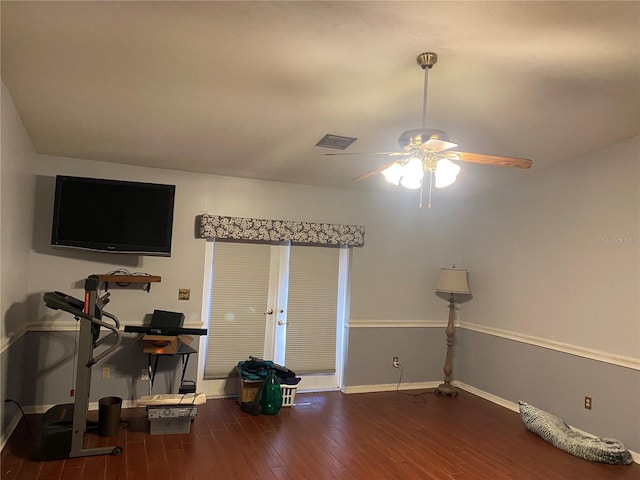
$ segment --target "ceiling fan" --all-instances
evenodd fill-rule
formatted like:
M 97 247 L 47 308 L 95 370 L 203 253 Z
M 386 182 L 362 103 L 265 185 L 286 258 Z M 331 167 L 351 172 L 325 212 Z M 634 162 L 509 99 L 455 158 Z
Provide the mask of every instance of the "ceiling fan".
M 410 189 L 421 189 L 420 207 L 422 207 L 422 201 L 423 179 L 426 171 L 429 175 L 429 198 L 428 207 L 431 208 L 431 195 L 434 179 L 436 188 L 442 188 L 454 183 L 461 167 L 452 161 L 461 161 L 493 165 L 523 168 L 531 168 L 532 161 L 528 159 L 457 151 L 451 151 L 459 145 L 449 141 L 447 134 L 443 131 L 426 127 L 428 72 L 437 63 L 437 54 L 432 52 L 424 52 L 417 57 L 417 63 L 425 71 L 422 120 L 422 128 L 409 130 L 402 133 L 398 139 L 401 151 L 367 153 L 372 155 L 386 155 L 390 157 L 403 157 L 394 160 L 374 170 L 354 178 L 355 182 L 380 173 L 391 183 Z M 324 155 L 350 155 L 366 153 L 328 153 Z

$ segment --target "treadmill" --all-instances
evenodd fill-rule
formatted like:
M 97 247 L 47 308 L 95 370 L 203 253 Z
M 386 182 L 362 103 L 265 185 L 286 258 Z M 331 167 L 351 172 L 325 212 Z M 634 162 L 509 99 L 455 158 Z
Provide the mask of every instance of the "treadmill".
M 121 446 L 110 446 L 91 448 L 83 448 L 83 440 L 86 429 L 92 366 L 112 354 L 121 343 L 120 324 L 116 316 L 104 311 L 103 307 L 108 301 L 109 293 L 101 298 L 97 297 L 99 281 L 97 275 L 92 275 L 85 279 L 84 287 L 85 291 L 84 301 L 78 299 L 57 291 L 44 293 L 43 300 L 48 308 L 65 311 L 73 315 L 76 321 L 80 321 L 80 330 L 78 340 L 74 403 L 54 405 L 41 417 L 36 439 L 34 458 L 38 460 L 51 460 L 110 454 L 119 455 L 124 451 Z M 99 354 L 94 356 L 94 350 L 106 342 L 111 342 L 111 345 Z M 99 339 L 101 328 L 108 330 L 109 334 Z M 104 321 L 103 316 L 112 321 Z

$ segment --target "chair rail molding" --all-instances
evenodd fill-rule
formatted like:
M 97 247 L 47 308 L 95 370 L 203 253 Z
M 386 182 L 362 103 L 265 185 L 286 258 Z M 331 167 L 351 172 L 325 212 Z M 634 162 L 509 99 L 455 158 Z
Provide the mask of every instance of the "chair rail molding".
M 569 354 L 622 367 L 640 371 L 640 359 L 632 357 L 610 353 L 557 341 L 497 328 L 480 325 L 467 322 L 455 321 L 455 327 L 461 329 L 480 333 Z M 344 328 L 445 328 L 448 322 L 439 320 L 416 320 L 394 319 L 349 319 Z
M 350 319 L 345 325 L 346 328 L 445 328 L 447 324 L 447 321 L 437 320 L 426 320 L 380 319 Z
M 464 322 L 456 322 L 456 327 L 463 329 L 527 344 L 561 352 L 631 369 L 636 370 L 640 370 L 640 359 L 601 351 L 534 336 L 476 324 Z

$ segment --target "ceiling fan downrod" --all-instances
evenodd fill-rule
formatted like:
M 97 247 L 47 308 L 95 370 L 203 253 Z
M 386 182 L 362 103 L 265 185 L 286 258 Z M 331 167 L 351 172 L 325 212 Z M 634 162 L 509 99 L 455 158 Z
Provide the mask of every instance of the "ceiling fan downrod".
M 437 63 L 437 54 L 432 52 L 425 52 L 420 54 L 417 58 L 417 62 L 420 67 L 425 71 L 424 82 L 423 106 L 422 119 L 422 128 L 426 129 L 427 96 L 428 90 L 428 73 L 431 68 Z

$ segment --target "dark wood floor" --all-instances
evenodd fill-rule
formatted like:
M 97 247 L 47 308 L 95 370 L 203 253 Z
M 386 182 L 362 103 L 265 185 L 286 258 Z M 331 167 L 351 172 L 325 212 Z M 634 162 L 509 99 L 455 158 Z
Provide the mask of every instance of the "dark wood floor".
M 297 394 L 295 407 L 283 408 L 277 416 L 252 416 L 242 412 L 234 399 L 209 400 L 200 410 L 188 434 L 150 435 L 145 410 L 140 408 L 123 410 L 122 418 L 131 421 L 129 426 L 112 439 L 86 434 L 87 446 L 119 444 L 125 448 L 122 456 L 102 456 L 40 462 L 31 461 L 33 439 L 23 420 L 3 450 L 1 459 L 2 479 L 48 480 L 95 479 L 126 479 L 130 480 L 157 479 L 186 480 L 208 479 L 271 480 L 378 479 L 423 480 L 427 479 L 607 480 L 640 479 L 640 465 L 612 466 L 582 460 L 554 448 L 524 428 L 517 414 L 473 395 L 463 392 L 455 399 L 428 394 L 416 397 L 396 392 L 345 395 L 337 392 Z M 32 430 L 36 428 L 37 418 L 31 415 L 27 419 Z

